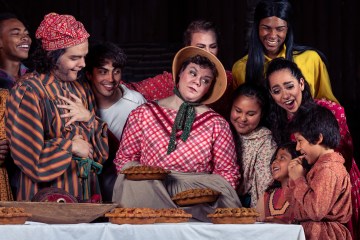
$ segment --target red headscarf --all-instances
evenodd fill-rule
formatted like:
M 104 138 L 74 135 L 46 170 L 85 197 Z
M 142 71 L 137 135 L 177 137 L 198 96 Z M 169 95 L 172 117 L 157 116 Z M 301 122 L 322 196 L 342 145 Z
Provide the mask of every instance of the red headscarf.
M 77 21 L 73 16 L 69 15 L 60 15 L 56 13 L 48 13 L 44 18 L 36 32 L 36 38 L 41 40 L 43 49 L 49 51 L 66 48 L 77 45 L 85 41 L 90 35 L 86 30 L 81 22 Z

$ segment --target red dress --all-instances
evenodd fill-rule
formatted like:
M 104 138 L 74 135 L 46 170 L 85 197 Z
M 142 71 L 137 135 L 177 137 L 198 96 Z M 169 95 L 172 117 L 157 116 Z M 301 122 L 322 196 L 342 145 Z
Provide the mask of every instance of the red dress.
M 265 217 L 273 217 L 278 219 L 284 222 L 285 223 L 291 223 L 294 219 L 292 209 L 288 201 L 286 200 L 285 193 L 282 188 L 276 188 L 264 193 L 264 203 Z
M 174 84 L 173 78 L 171 73 L 164 71 L 163 74 L 160 74 L 154 77 L 148 78 L 138 82 L 123 82 L 123 84 L 127 86 L 130 89 L 140 92 L 144 97 L 147 101 L 151 101 L 158 100 L 168 97 L 174 94 L 173 92 Z

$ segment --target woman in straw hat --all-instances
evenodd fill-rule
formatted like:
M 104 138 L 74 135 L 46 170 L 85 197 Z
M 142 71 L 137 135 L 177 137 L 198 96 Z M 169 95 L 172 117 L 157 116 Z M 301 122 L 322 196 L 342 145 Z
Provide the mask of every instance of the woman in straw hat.
M 183 46 L 195 46 L 203 49 L 217 56 L 220 50 L 219 47 L 220 33 L 215 23 L 204 19 L 198 19 L 190 22 L 183 34 Z M 128 88 L 133 89 L 139 92 L 149 101 L 159 100 L 171 96 L 173 92 L 174 83 L 172 74 L 166 71 L 153 77 L 150 77 L 141 81 L 133 82 L 123 82 Z M 225 92 L 219 100 L 209 105 L 210 108 L 219 113 L 225 118 L 227 119 L 230 112 L 231 102 L 231 94 L 233 87 L 232 71 L 226 71 L 227 79 L 227 88 Z
M 212 54 L 202 49 L 190 46 L 182 49 L 175 55 L 172 68 L 175 84 L 174 95 L 156 102 L 149 102 L 142 105 L 132 112 L 129 116 L 115 160 L 118 172 L 131 166 L 138 165 L 158 166 L 172 171 L 164 182 L 158 181 L 132 181 L 125 179 L 123 173 L 119 175 L 114 187 L 113 200 L 124 207 L 177 208 L 177 206 L 171 199 L 176 193 L 193 188 L 211 188 L 223 193 L 214 204 L 202 204 L 191 207 L 186 207 L 186 211 L 193 214 L 193 218 L 203 221 L 208 221 L 206 214 L 212 212 L 217 207 L 239 207 L 241 204 L 235 190 L 240 178 L 232 135 L 228 124 L 225 119 L 205 105 L 217 101 L 225 91 L 227 83 L 225 71 L 220 61 Z
M 31 200 L 38 191 L 46 187 L 54 187 L 61 188 L 83 201 L 87 201 L 94 197 L 99 198 L 100 191 L 96 185 L 97 179 L 96 175 L 101 169 L 101 163 L 108 158 L 107 125 L 95 116 L 94 107 L 95 103 L 90 92 L 90 87 L 78 79 L 78 74 L 85 65 L 85 57 L 88 52 L 88 39 L 89 35 L 82 23 L 77 21 L 73 16 L 50 13 L 45 16 L 36 32 L 36 37 L 40 43 L 33 57 L 35 69 L 39 75 L 20 82 L 12 91 L 7 103 L 6 122 L 6 130 L 9 137 L 11 155 L 15 163 L 21 170 L 17 200 Z

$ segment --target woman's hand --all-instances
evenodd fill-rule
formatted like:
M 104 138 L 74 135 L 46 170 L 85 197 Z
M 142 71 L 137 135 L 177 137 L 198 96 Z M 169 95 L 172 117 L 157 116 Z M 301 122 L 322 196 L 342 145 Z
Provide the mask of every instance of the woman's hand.
M 4 139 L 0 140 L 0 165 L 2 165 L 5 160 L 7 155 L 8 155 L 9 151 L 9 143 L 7 139 Z
M 79 135 L 75 135 L 72 140 L 72 151 L 73 155 L 84 158 L 88 158 L 93 159 L 93 148 L 91 144 L 84 140 L 83 136 Z
M 300 156 L 291 160 L 288 166 L 288 170 L 290 179 L 294 180 L 298 179 L 298 178 L 306 175 L 306 171 L 302 165 L 302 163 L 304 156 Z
M 61 108 L 69 110 L 69 112 L 64 114 L 60 115 L 61 118 L 68 118 L 69 116 L 70 120 L 65 124 L 65 127 L 68 126 L 76 121 L 83 122 L 88 122 L 91 118 L 91 114 L 89 110 L 85 108 L 80 98 L 79 98 L 75 95 L 71 93 L 70 92 L 70 97 L 76 101 L 72 101 L 71 99 L 61 96 L 57 96 L 61 99 L 63 100 L 68 104 L 64 105 L 57 105 L 58 108 Z

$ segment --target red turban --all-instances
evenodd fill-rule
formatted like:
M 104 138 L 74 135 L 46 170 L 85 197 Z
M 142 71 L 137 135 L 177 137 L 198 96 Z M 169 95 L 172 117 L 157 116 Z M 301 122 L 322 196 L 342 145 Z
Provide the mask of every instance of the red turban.
M 56 13 L 48 13 L 44 18 L 40 25 L 36 31 L 36 38 L 41 40 L 43 49 L 49 51 L 66 48 L 77 45 L 85 41 L 90 35 L 86 30 L 81 22 L 77 21 L 73 16 L 69 15 L 60 15 Z

